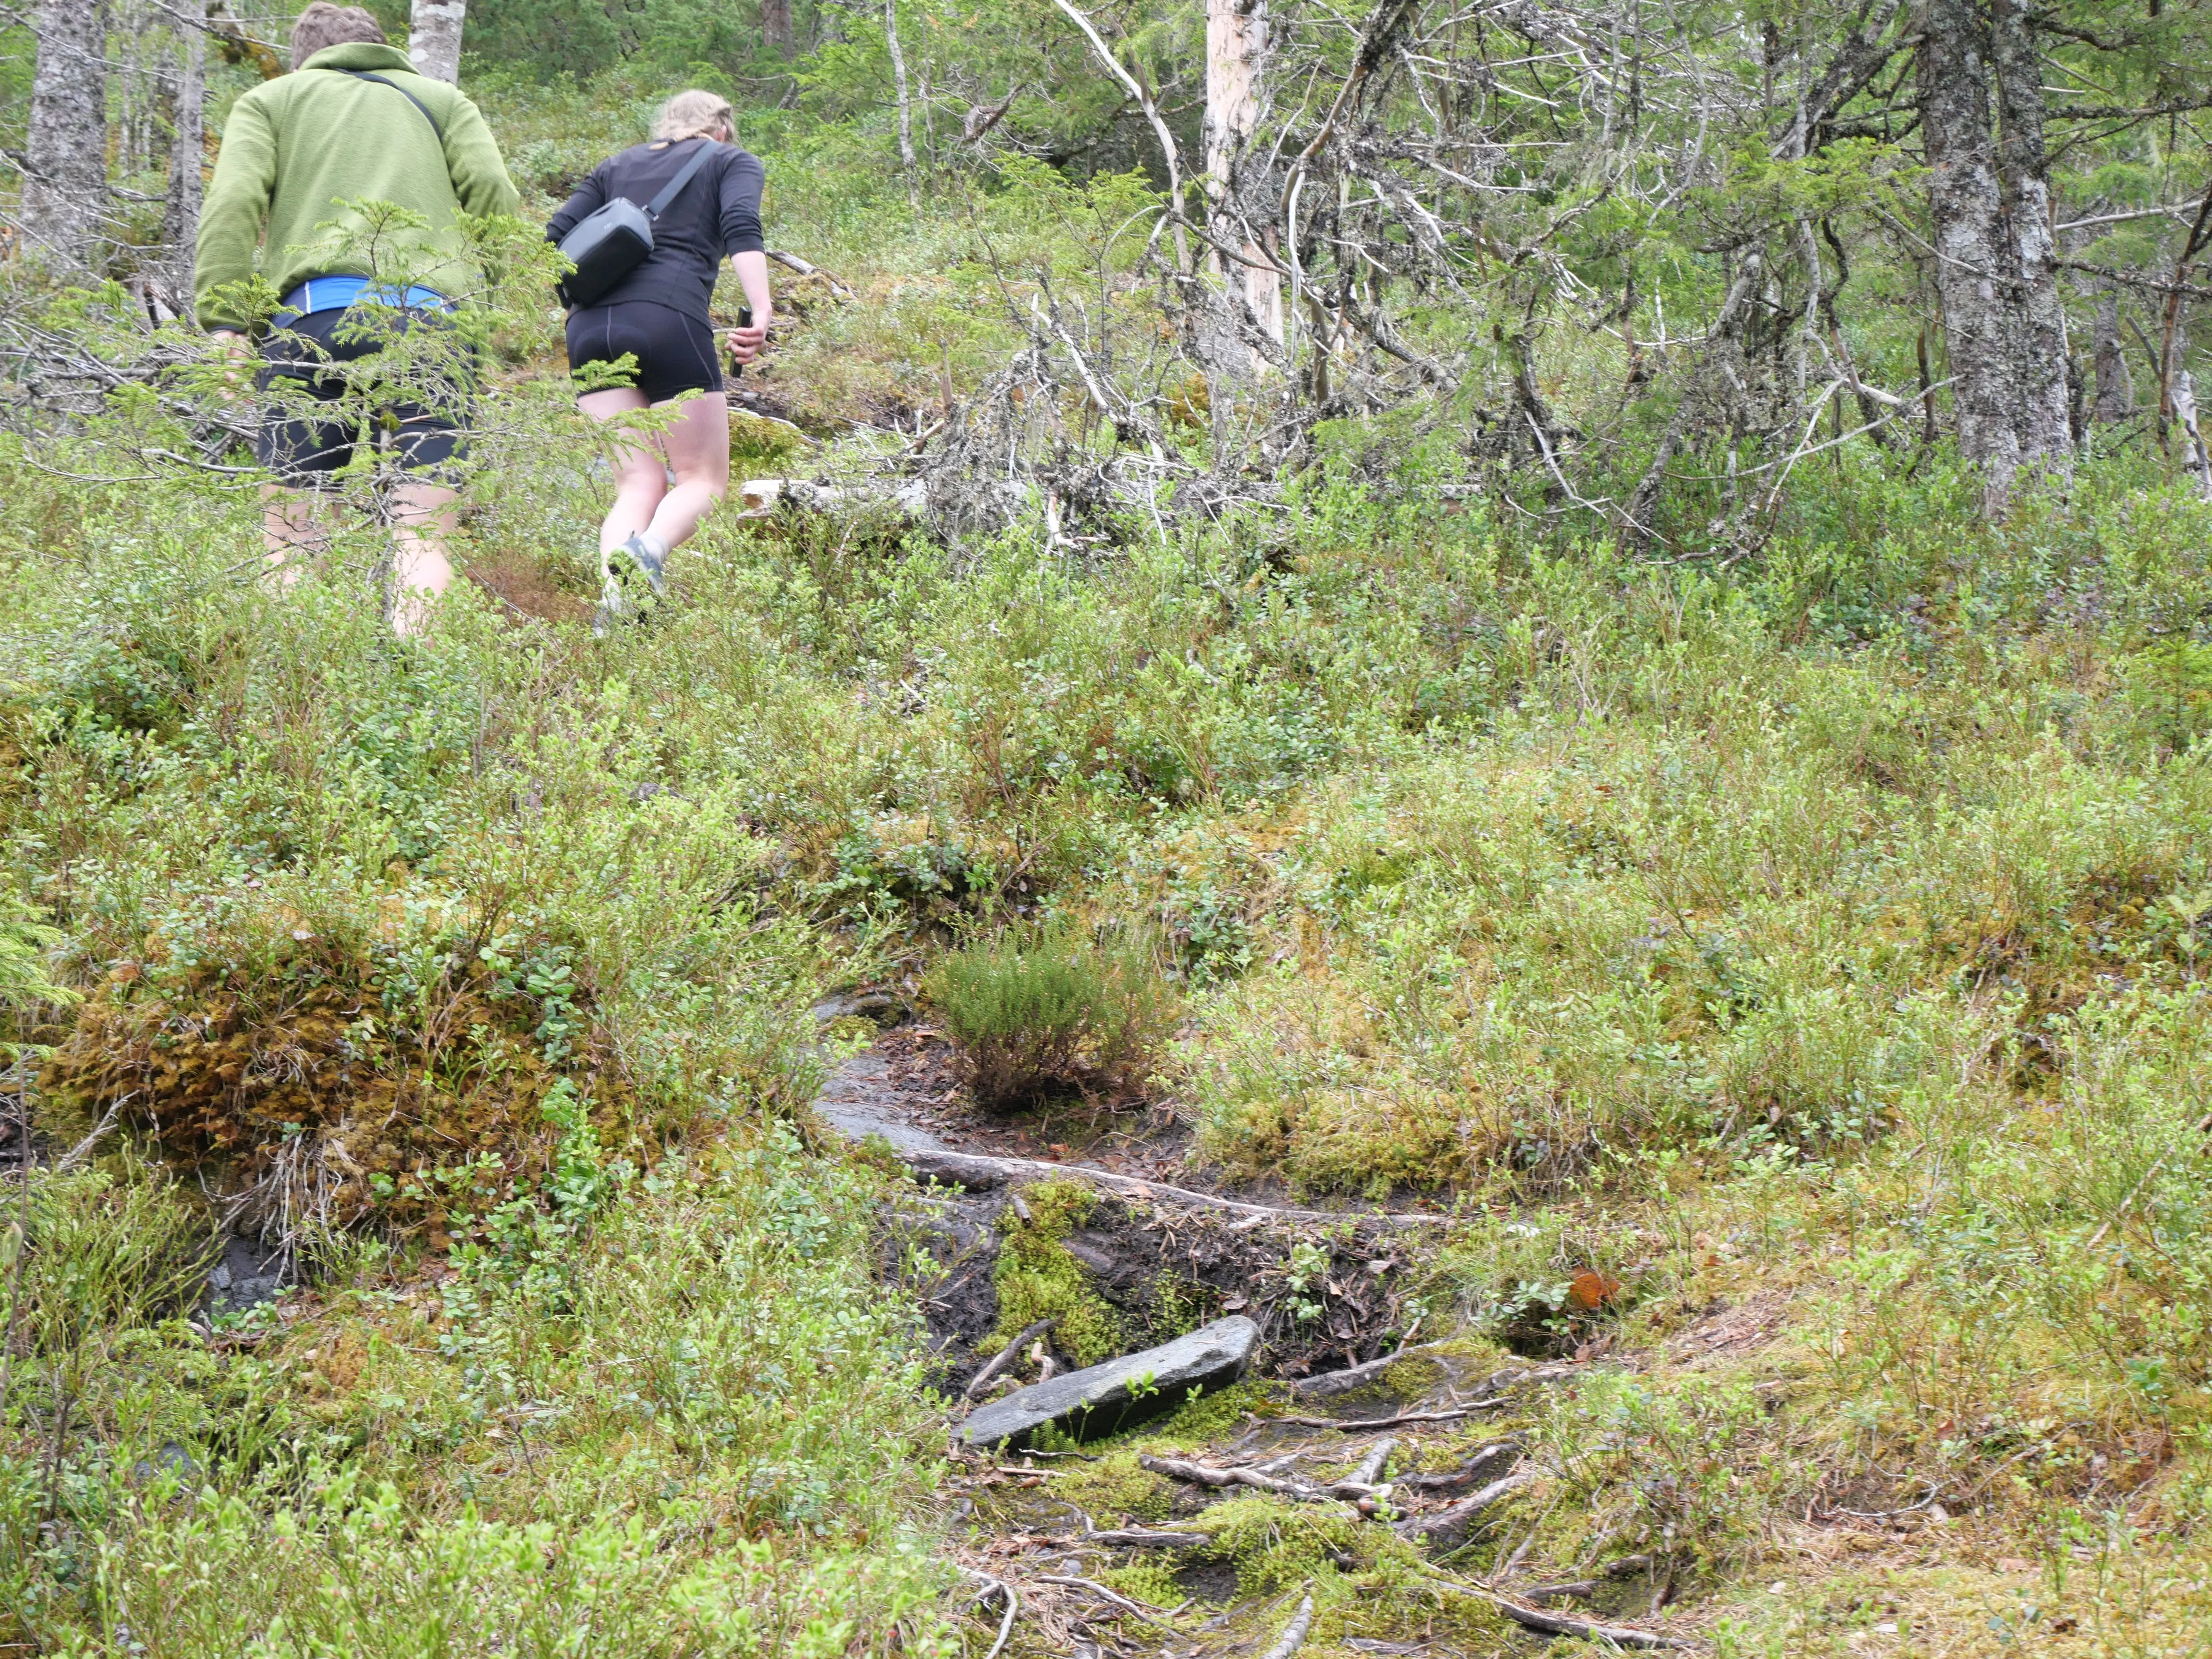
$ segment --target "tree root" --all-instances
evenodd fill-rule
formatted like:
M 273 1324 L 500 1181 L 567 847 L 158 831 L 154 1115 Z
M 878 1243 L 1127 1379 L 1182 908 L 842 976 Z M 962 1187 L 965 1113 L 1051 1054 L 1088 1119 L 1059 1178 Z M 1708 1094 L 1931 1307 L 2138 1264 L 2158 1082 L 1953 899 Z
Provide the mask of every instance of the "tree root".
M 1533 1482 L 1533 1473 L 1514 1472 L 1496 1480 L 1468 1497 L 1432 1514 L 1412 1517 L 1395 1523 L 1393 1530 L 1411 1543 L 1424 1539 L 1455 1542 L 1465 1534 L 1482 1512 Z
M 1632 1626 L 1611 1625 L 1531 1607 L 1497 1593 L 1431 1571 L 1428 1577 L 1438 1588 L 1488 1603 L 1525 1628 L 1548 1634 L 1571 1636 L 1588 1641 L 1609 1643 L 1620 1647 L 1648 1650 L 1695 1650 L 1699 1644 L 1686 1638 Z

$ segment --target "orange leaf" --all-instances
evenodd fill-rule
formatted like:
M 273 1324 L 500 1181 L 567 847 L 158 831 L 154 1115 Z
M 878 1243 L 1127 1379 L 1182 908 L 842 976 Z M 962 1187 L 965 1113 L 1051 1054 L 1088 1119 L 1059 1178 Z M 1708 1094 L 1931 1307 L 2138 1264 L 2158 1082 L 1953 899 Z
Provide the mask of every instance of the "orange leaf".
M 1568 1299 L 1572 1305 L 1585 1311 L 1596 1310 L 1617 1294 L 1622 1287 L 1620 1281 L 1609 1275 L 1591 1270 L 1586 1270 L 1575 1276 L 1570 1284 Z

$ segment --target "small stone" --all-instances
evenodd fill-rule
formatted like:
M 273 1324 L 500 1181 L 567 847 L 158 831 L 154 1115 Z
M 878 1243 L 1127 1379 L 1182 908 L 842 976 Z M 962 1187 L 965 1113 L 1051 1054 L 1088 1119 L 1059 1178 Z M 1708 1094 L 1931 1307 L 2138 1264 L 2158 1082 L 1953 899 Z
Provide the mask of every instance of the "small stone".
M 1196 1390 L 1222 1387 L 1241 1376 L 1259 1340 L 1258 1327 L 1247 1317 L 1230 1317 L 1212 1322 L 1169 1343 L 1035 1384 L 977 1409 L 957 1430 L 956 1438 L 964 1447 L 1024 1446 L 1037 1431 L 1049 1425 L 1079 1440 L 1106 1436 L 1182 1406 Z

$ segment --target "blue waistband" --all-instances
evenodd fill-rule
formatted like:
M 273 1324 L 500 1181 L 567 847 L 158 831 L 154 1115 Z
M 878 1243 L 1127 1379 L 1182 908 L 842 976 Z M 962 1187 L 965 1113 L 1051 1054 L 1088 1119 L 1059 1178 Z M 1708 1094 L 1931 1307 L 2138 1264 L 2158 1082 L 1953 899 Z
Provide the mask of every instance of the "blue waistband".
M 366 295 L 374 303 L 396 308 L 451 311 L 455 302 L 435 290 L 414 285 L 402 289 L 359 276 L 342 275 L 309 278 L 283 298 L 279 315 L 301 316 L 319 311 L 347 308 Z

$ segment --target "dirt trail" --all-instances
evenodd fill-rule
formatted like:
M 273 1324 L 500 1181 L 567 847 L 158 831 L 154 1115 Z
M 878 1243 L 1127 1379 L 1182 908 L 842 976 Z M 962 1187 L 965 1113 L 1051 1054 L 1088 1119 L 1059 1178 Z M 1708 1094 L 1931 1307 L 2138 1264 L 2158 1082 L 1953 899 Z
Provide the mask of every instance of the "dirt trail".
M 967 1384 L 1006 1344 L 997 1285 L 1001 1249 L 1035 1225 L 1031 1203 L 1060 1177 L 1117 1177 L 1047 1242 L 1081 1267 L 1080 1279 L 1140 1347 L 1228 1312 L 1246 1313 L 1263 1332 L 1252 1376 L 1273 1383 L 1216 1406 L 1218 1422 L 1170 1419 L 1115 1443 L 962 1460 L 956 1503 L 970 1529 L 958 1558 L 975 1584 L 980 1647 L 1013 1656 L 1175 1654 L 1180 1659 L 1258 1655 L 1297 1623 L 1303 1583 L 1321 1570 L 1356 1580 L 1383 1553 L 1415 1551 L 1429 1576 L 1419 1595 L 1321 1599 L 1305 1644 L 1366 1652 L 1438 1655 L 1523 1652 L 1562 1632 L 1631 1646 L 1678 1644 L 1651 1624 L 1673 1588 L 1619 1569 L 1551 1586 L 1508 1571 L 1479 1584 L 1461 1570 L 1509 1530 L 1528 1530 L 1514 1499 L 1533 1480 L 1516 1426 L 1545 1389 L 1587 1370 L 1573 1362 L 1490 1366 L 1418 1338 L 1420 1320 L 1407 1298 L 1447 1227 L 1407 1227 L 1402 1216 L 1185 1203 L 1171 1192 L 1249 1205 L 1280 1195 L 1224 1191 L 1189 1164 L 1188 1132 L 1169 1115 L 1073 1107 L 1020 1119 L 991 1118 L 967 1103 L 949 1045 L 923 1025 L 902 1024 L 835 1068 L 816 1105 L 822 1123 L 850 1143 L 881 1142 L 912 1170 L 957 1172 L 896 1207 L 884 1231 L 879 1267 L 917 1297 L 931 1330 L 939 1384 L 963 1416 Z M 986 1399 L 1037 1379 L 1034 1352 L 1060 1370 L 1076 1363 L 1050 1333 L 981 1390 Z M 1282 1505 L 1282 1522 L 1252 1531 L 1254 1499 Z M 963 1159 L 1027 1160 L 962 1178 Z

